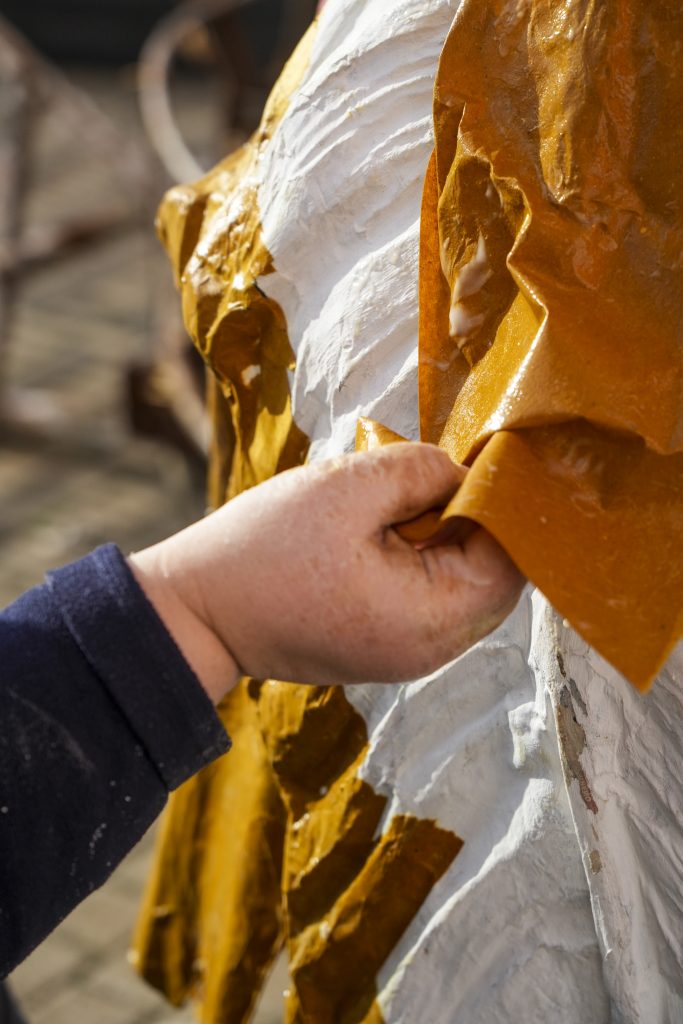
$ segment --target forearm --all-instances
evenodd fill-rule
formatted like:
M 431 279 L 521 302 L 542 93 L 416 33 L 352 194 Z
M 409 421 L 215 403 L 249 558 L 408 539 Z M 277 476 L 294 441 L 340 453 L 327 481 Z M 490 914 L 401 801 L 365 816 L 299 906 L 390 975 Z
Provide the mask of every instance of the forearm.
M 191 558 L 192 542 L 183 540 L 191 534 L 191 529 L 147 549 L 129 555 L 127 561 L 137 581 L 152 604 L 213 703 L 217 704 L 238 681 L 242 674 L 228 649 L 210 626 L 208 614 L 202 614 L 204 603 L 196 583 L 196 573 L 183 564 Z

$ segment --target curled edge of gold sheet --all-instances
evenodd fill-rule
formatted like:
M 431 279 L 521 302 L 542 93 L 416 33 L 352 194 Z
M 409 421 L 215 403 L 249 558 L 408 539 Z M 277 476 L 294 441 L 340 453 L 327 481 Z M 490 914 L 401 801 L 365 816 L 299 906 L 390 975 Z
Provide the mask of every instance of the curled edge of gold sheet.
M 683 9 L 671 3 L 612 0 L 594 6 L 571 0 L 559 7 L 550 0 L 465 0 L 457 13 L 439 62 L 434 99 L 435 153 L 426 177 L 421 222 L 419 383 L 421 438 L 438 444 L 471 471 L 443 515 L 474 519 L 496 536 L 522 570 L 592 646 L 642 691 L 647 688 L 683 632 L 683 160 L 683 125 L 667 113 L 683 107 L 683 70 L 676 52 L 683 32 Z

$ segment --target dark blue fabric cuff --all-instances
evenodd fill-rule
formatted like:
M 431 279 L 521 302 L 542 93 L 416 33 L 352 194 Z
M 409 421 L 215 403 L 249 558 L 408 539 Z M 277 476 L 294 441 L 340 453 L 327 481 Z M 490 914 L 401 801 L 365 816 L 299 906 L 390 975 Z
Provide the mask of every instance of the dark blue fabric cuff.
M 175 789 L 189 777 L 230 748 L 230 741 L 208 697 L 154 608 L 138 584 L 120 550 L 113 543 L 99 548 L 80 560 L 47 574 L 46 582 L 72 636 L 93 670 L 105 685 L 153 762 L 169 790 Z

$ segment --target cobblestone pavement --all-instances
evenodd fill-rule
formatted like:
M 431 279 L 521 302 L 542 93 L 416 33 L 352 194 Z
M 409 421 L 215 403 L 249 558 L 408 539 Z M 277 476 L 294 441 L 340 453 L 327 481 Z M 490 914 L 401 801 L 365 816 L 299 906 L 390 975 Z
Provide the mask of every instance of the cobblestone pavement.
M 29 390 L 31 417 L 44 420 L 41 429 L 3 428 L 0 437 L 0 601 L 4 604 L 41 579 L 45 569 L 74 559 L 101 542 L 114 540 L 126 551 L 143 546 L 179 528 L 203 513 L 203 492 L 181 456 L 172 449 L 132 436 L 126 423 L 123 399 L 125 365 L 146 352 L 151 319 L 150 282 L 153 275 L 165 271 L 149 226 L 38 275 L 22 293 L 4 376 L 14 385 Z M 30 1024 L 178 1024 L 193 1019 L 190 1009 L 175 1011 L 133 973 L 125 957 L 151 855 L 153 837 L 149 833 L 102 889 L 87 900 L 14 973 L 9 982 Z M 110 186 L 104 168 L 75 166 L 69 140 L 54 140 L 45 147 L 36 171 L 32 209 L 45 217 L 86 195 L 97 200 Z M 130 130 L 136 130 L 132 94 L 119 77 L 90 76 L 90 83 Z M 286 984 L 286 970 L 279 964 L 253 1024 L 275 1024 L 282 1020 L 281 993 Z

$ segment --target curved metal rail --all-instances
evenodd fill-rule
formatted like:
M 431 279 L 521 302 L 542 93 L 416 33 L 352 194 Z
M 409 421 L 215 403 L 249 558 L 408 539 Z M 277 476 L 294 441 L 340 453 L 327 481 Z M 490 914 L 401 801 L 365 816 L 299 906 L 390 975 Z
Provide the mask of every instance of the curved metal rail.
M 169 85 L 171 65 L 180 45 L 192 32 L 204 27 L 214 19 L 252 4 L 255 0 L 187 0 L 159 22 L 143 46 L 138 64 L 138 85 L 141 116 L 150 142 L 172 179 L 177 182 L 193 180 L 206 173 L 184 141 L 173 113 Z

